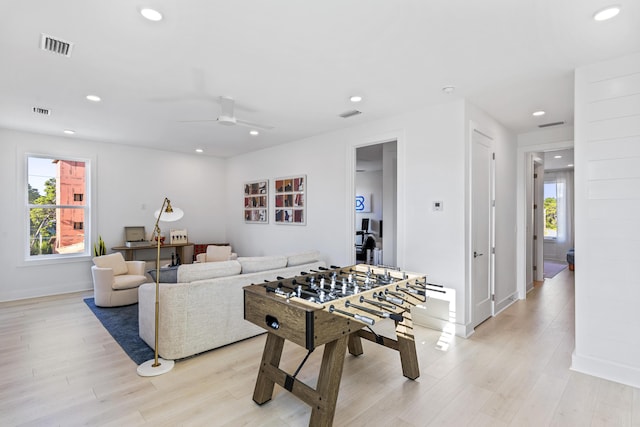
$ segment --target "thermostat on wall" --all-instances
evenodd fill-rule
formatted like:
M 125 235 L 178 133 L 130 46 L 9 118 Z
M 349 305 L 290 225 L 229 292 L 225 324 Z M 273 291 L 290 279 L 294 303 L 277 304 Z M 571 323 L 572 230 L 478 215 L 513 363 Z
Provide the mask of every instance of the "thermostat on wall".
M 436 211 L 442 211 L 443 209 L 443 202 L 441 201 L 434 201 L 433 204 L 433 210 Z

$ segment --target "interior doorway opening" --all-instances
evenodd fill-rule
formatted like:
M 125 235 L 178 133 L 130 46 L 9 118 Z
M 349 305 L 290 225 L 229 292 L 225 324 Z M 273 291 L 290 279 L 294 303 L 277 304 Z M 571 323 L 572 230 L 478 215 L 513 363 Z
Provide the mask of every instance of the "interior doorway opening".
M 365 263 L 377 265 L 397 266 L 397 140 L 364 146 L 356 148 L 355 194 L 355 258 L 357 263 Z
M 517 236 L 519 252 L 517 265 L 518 287 L 519 299 L 525 299 L 528 292 L 532 290 L 535 282 L 539 283 L 544 280 L 544 259 L 550 257 L 550 250 L 545 255 L 545 242 L 544 187 L 546 170 L 570 169 L 573 175 L 573 140 L 566 140 L 550 143 L 545 143 L 520 147 L 518 151 L 518 157 L 522 162 L 518 172 L 518 229 Z M 571 207 L 570 214 L 571 222 L 573 222 L 573 208 Z M 571 242 L 576 241 L 572 231 Z M 566 261 L 566 252 L 562 254 Z

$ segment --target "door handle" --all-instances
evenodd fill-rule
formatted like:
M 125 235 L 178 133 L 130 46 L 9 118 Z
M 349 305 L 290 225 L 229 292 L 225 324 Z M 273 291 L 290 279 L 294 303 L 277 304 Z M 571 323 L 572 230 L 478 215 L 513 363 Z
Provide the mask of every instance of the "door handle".
M 475 250 L 474 253 L 474 258 L 476 258 L 480 256 L 484 256 L 483 255 L 482 253 L 477 253 Z

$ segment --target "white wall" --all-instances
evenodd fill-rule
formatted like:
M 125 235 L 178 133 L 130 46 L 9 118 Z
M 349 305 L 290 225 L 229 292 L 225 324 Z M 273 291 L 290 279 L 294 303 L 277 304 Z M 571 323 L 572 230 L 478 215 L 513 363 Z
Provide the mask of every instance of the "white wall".
M 228 241 L 241 256 L 274 254 L 312 248 L 320 250 L 330 264 L 347 265 L 353 263 L 355 147 L 368 144 L 397 140 L 397 265 L 405 270 L 427 273 L 429 281 L 456 290 L 457 334 L 468 335 L 467 273 L 468 173 L 468 121 L 473 120 L 494 136 L 498 158 L 498 195 L 505 202 L 498 205 L 497 214 L 504 228 L 498 230 L 497 296 L 510 294 L 509 284 L 516 281 L 508 265 L 514 251 L 511 185 L 514 181 L 513 151 L 516 141 L 498 123 L 463 100 L 454 101 L 286 144 L 226 160 L 194 156 L 102 143 L 0 130 L 0 141 L 4 147 L 0 171 L 4 182 L 16 182 L 23 151 L 76 155 L 95 158 L 97 218 L 93 234 L 101 234 L 109 247 L 123 243 L 123 226 L 134 225 L 154 226 L 152 214 L 160 205 L 165 195 L 185 211 L 185 217 L 170 227 L 188 229 L 190 240 L 197 242 Z M 23 239 L 18 224 L 22 217 L 21 194 L 14 186 L 4 186 L 1 193 L 11 207 L 2 213 L 0 236 L 4 239 L 0 257 L 7 261 L 4 280 L 0 286 L 0 301 L 74 291 L 91 288 L 90 259 L 75 263 L 22 267 L 16 251 Z M 243 217 L 243 183 L 260 179 L 270 179 L 270 207 L 274 203 L 273 182 L 275 178 L 300 174 L 307 175 L 307 225 L 275 225 L 271 208 L 269 224 L 245 224 Z M 445 211 L 433 212 L 432 202 L 444 201 Z
M 93 194 L 96 221 L 93 225 L 93 234 L 102 236 L 108 248 L 124 244 L 124 226 L 145 226 L 147 233 L 151 232 L 155 222 L 153 212 L 159 208 L 165 196 L 169 197 L 174 205 L 185 210 L 185 218 L 173 223 L 161 223 L 162 232 L 168 232 L 170 228 L 187 228 L 190 240 L 198 242 L 223 241 L 227 239 L 225 226 L 226 214 L 226 170 L 223 160 L 82 140 L 76 138 L 54 137 L 0 129 L 0 142 L 3 154 L 0 160 L 1 193 L 4 207 L 0 212 L 0 257 L 3 261 L 3 279 L 0 283 L 0 301 L 63 293 L 92 288 L 90 257 L 72 262 L 25 263 L 23 259 L 24 237 L 24 190 L 26 186 L 24 174 L 24 152 L 89 158 L 93 159 L 94 183 Z
M 576 246 L 575 296 L 576 302 L 576 345 L 572 361 L 572 369 L 634 386 L 640 388 L 640 341 L 637 336 L 640 323 L 640 277 L 637 268 L 640 257 L 640 228 L 637 223 L 640 216 L 640 53 L 576 69 L 575 84 L 575 214 Z
M 500 293 L 510 293 L 509 286 L 515 286 L 515 270 L 506 265 L 515 252 L 515 220 L 507 217 L 515 215 L 515 164 L 515 139 L 496 122 L 471 106 L 468 112 L 465 101 L 458 100 L 339 131 L 233 158 L 228 161 L 229 199 L 229 238 L 241 255 L 257 255 L 286 252 L 315 247 L 325 255 L 330 264 L 347 265 L 353 261 L 352 235 L 354 231 L 353 199 L 354 147 L 375 142 L 398 140 L 398 212 L 397 265 L 404 269 L 427 274 L 430 281 L 455 289 L 458 296 L 456 301 L 457 323 L 463 326 L 469 321 L 466 307 L 465 242 L 467 158 L 467 128 L 465 124 L 467 114 L 493 132 L 498 140 L 497 148 L 504 163 L 498 170 L 505 182 L 499 190 L 505 202 L 500 209 L 500 217 L 507 226 L 500 238 L 506 261 L 500 261 Z M 306 172 L 308 181 L 307 226 L 276 225 L 271 218 L 270 224 L 245 224 L 242 219 L 242 184 L 247 181 L 273 178 Z M 444 201 L 445 211 L 434 212 L 431 206 L 435 200 Z M 269 203 L 273 206 L 273 194 Z

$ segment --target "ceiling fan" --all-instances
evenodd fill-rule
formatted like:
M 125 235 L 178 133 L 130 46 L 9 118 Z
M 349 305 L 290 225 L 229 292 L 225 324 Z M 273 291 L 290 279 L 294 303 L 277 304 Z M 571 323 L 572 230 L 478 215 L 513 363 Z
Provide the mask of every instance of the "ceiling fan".
M 273 126 L 259 124 L 240 119 L 237 118 L 234 113 L 235 105 L 234 99 L 224 96 L 219 96 L 219 102 L 221 106 L 221 114 L 216 119 L 194 120 L 182 121 L 185 122 L 196 122 L 215 121 L 222 125 L 229 126 L 239 125 L 251 128 L 263 129 L 264 130 L 269 130 L 273 129 Z

